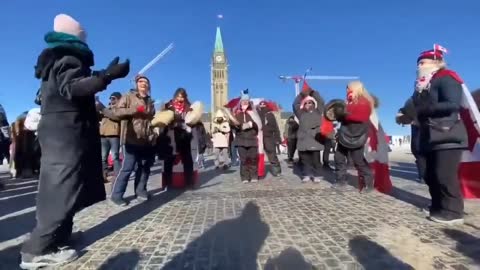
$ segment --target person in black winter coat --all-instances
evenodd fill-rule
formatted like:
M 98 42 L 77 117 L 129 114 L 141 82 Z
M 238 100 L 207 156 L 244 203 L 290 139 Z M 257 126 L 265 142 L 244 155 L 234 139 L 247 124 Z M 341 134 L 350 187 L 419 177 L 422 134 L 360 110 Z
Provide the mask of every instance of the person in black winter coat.
M 183 174 L 187 188 L 195 188 L 194 161 L 192 155 L 191 142 L 193 138 L 192 129 L 196 128 L 198 132 L 198 122 L 194 125 L 188 126 L 186 122 L 187 114 L 192 111 L 190 100 L 189 102 L 187 91 L 183 88 L 178 88 L 175 92 L 172 99 L 165 105 L 165 109 L 174 112 L 174 120 L 167 128 L 166 132 L 173 130 L 174 143 L 176 151 L 171 158 L 165 160 L 165 169 L 164 174 L 166 185 L 171 186 L 173 179 L 173 167 L 177 152 L 181 159 L 184 170 Z M 204 152 L 205 146 L 204 138 L 200 135 L 199 140 L 199 152 Z
M 274 177 L 281 175 L 281 169 L 279 160 L 276 153 L 276 146 L 281 143 L 280 131 L 275 116 L 272 111 L 272 109 L 268 107 L 269 105 L 264 100 L 259 103 L 258 113 L 262 122 L 263 130 L 263 139 L 264 149 L 270 163 L 271 167 L 271 172 Z
M 234 128 L 236 131 L 236 135 L 234 139 L 234 143 L 237 147 L 240 160 L 240 175 L 243 183 L 247 183 L 251 182 L 254 183 L 258 182 L 258 134 L 262 126 L 260 118 L 252 103 L 248 94 L 248 90 L 244 90 L 242 93 L 240 103 L 234 116 L 236 121 Z
M 285 130 L 284 135 L 287 139 L 287 162 L 292 165 L 293 161 L 294 155 L 296 151 L 297 141 L 297 133 L 299 126 L 296 120 L 294 114 L 287 119 L 285 126 Z
M 446 224 L 463 224 L 463 213 L 464 207 L 460 184 L 457 174 L 459 167 L 463 150 L 467 149 L 467 134 L 465 126 L 460 116 L 462 97 L 462 82 L 456 73 L 447 69 L 443 57 L 443 52 L 436 50 L 429 50 L 421 53 L 417 60 L 417 79 L 414 93 L 412 97 L 419 124 L 419 150 L 426 158 L 425 182 L 428 186 L 432 201 L 428 211 L 430 219 L 435 222 Z
M 321 124 L 324 108 L 324 101 L 318 92 L 313 90 L 306 84 L 304 84 L 303 91 L 295 98 L 293 105 L 293 110 L 299 121 L 299 128 L 297 132 L 297 148 L 299 152 L 300 161 L 303 168 L 303 173 L 302 182 L 309 182 L 313 179 L 315 183 L 321 182 L 322 167 L 320 153 L 324 147 L 322 143 L 318 140 L 321 130 Z
M 41 106 L 42 118 L 38 127 L 38 136 L 42 151 L 41 164 L 36 210 L 36 225 L 29 237 L 24 243 L 21 250 L 21 268 L 27 269 L 60 265 L 70 262 L 78 257 L 74 249 L 68 248 L 73 226 L 73 218 L 76 212 L 106 198 L 102 174 L 101 150 L 98 118 L 95 98 L 95 94 L 105 89 L 113 80 L 127 76 L 129 72 L 129 62 L 118 64 L 118 58 L 114 59 L 106 69 L 92 73 L 91 68 L 94 64 L 94 55 L 86 43 L 86 35 L 80 24 L 68 15 L 61 14 L 55 17 L 54 31 L 45 34 L 45 40 L 48 46 L 39 56 L 35 72 L 36 77 L 42 81 L 38 95 Z

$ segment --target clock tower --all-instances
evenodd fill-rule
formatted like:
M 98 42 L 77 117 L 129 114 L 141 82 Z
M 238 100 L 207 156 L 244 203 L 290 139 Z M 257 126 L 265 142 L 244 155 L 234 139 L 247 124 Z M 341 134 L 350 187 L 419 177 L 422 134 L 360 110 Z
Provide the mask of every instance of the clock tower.
M 228 101 L 228 62 L 225 54 L 220 28 L 217 26 L 216 33 L 215 46 L 214 51 L 212 56 L 211 75 L 211 107 L 212 122 L 215 113 L 218 109 L 222 108 Z

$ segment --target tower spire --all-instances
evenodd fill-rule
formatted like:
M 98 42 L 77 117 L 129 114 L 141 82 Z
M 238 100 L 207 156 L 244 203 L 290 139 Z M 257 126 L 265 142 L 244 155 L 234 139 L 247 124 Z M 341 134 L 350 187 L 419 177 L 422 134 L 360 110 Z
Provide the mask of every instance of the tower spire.
M 217 27 L 216 31 L 215 48 L 215 52 L 222 53 L 224 52 L 222 37 L 220 27 Z

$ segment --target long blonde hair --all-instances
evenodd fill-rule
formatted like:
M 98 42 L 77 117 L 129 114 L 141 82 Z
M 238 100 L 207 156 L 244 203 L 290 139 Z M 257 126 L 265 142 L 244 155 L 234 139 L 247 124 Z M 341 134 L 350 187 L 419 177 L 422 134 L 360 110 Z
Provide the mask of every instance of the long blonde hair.
M 358 81 L 353 81 L 348 84 L 347 88 L 352 91 L 353 97 L 354 102 L 357 102 L 360 97 L 362 97 L 366 98 L 369 102 L 372 108 L 374 108 L 375 103 L 373 98 L 369 93 L 362 82 L 357 80 Z

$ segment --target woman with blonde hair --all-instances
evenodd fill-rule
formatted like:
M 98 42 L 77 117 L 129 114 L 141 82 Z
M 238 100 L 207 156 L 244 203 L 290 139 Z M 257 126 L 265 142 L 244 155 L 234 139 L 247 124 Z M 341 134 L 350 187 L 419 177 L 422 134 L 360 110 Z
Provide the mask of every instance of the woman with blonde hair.
M 361 81 L 352 81 L 347 85 L 346 92 L 346 99 L 345 110 L 336 112 L 337 116 L 337 120 L 342 124 L 337 134 L 338 145 L 334 157 L 336 169 L 336 180 L 334 184 L 334 188 L 344 188 L 347 184 L 347 159 L 350 156 L 358 172 L 361 187 L 360 189 L 367 193 L 373 191 L 373 176 L 368 163 L 364 156 L 364 148 L 368 138 L 369 124 L 369 119 L 375 104 L 374 100 L 368 92 Z

